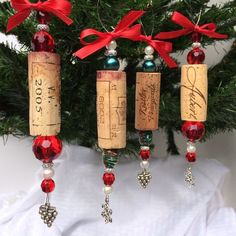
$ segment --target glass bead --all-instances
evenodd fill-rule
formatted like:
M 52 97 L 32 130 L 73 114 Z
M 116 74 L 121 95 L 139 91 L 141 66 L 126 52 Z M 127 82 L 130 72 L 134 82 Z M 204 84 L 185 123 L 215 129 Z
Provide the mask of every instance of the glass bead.
M 148 160 L 150 158 L 150 154 L 151 154 L 150 150 L 146 149 L 148 150 L 144 149 L 141 149 L 140 152 L 140 157 L 144 160 Z
M 107 70 L 118 70 L 120 66 L 119 60 L 114 56 L 108 56 L 104 64 L 104 69 Z
M 205 125 L 201 122 L 199 122 L 185 121 L 182 126 L 181 130 L 183 135 L 188 138 L 191 142 L 193 142 L 200 139 L 204 136 L 205 132 Z
M 146 72 L 155 72 L 156 70 L 156 66 L 153 60 L 146 60 L 145 62 L 144 60 L 143 67 L 143 71 Z
M 186 154 L 186 158 L 188 162 L 195 162 L 196 160 L 196 153 L 194 152 L 189 152 Z
M 152 131 L 140 131 L 139 134 L 139 143 L 144 146 L 148 146 L 152 144 L 152 141 L 153 135 Z
M 194 48 L 188 53 L 187 58 L 187 60 L 189 64 L 201 64 L 203 63 L 205 59 L 205 55 L 204 51 L 199 48 Z
M 41 187 L 43 192 L 48 193 L 52 192 L 55 188 L 55 182 L 51 179 L 44 179 L 41 184 Z
M 42 31 L 36 32 L 33 37 L 32 42 L 32 47 L 33 51 L 40 52 L 38 51 L 53 52 L 55 51 L 55 43 L 53 37 L 47 32 L 43 30 Z
M 36 17 L 37 20 L 39 24 L 48 24 L 51 19 L 50 15 L 48 13 L 44 12 L 38 11 Z
M 193 32 L 191 36 L 192 40 L 192 42 L 201 42 L 201 38 L 202 38 L 201 34 L 197 32 Z
M 112 169 L 113 169 L 118 162 L 118 157 L 117 153 L 116 153 L 112 151 L 107 151 L 107 150 L 103 152 L 103 160 L 105 168 Z
M 114 183 L 115 179 L 115 175 L 112 173 L 104 173 L 103 178 L 104 183 L 106 186 L 110 186 Z
M 35 138 L 33 145 L 33 151 L 35 155 L 36 158 L 45 163 L 49 163 L 56 159 L 60 154 L 62 150 L 62 143 L 60 139 L 56 136 L 39 136 Z

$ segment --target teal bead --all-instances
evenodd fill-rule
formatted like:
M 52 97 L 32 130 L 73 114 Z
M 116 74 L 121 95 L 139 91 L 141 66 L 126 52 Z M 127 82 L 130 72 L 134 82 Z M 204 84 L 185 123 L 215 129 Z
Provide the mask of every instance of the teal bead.
M 120 66 L 119 60 L 114 56 L 108 56 L 104 64 L 104 69 L 107 70 L 118 70 Z
M 152 143 L 153 134 L 152 131 L 140 131 L 139 134 L 139 141 L 141 145 L 146 146 L 150 146 Z
M 144 60 L 143 67 L 143 71 L 146 72 L 155 72 L 156 70 L 156 66 L 153 60 L 146 60 L 145 62 Z

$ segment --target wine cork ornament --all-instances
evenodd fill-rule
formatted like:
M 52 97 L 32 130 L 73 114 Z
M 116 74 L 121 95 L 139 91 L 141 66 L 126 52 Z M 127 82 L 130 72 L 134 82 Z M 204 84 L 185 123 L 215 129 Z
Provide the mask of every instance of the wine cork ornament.
M 127 105 L 126 96 L 126 73 L 119 71 L 107 71 L 97 71 L 97 118 L 98 140 L 98 144 L 100 148 L 107 149 L 120 149 L 126 147 L 126 103 Z
M 29 118 L 30 126 L 30 135 L 35 136 L 39 135 L 48 136 L 57 135 L 60 131 L 61 122 L 60 107 L 60 92 L 61 88 L 60 75 L 60 57 L 57 53 L 43 52 L 31 52 L 28 56 L 28 75 L 30 102 Z
M 160 100 L 160 83 L 161 75 L 160 73 L 156 73 L 138 72 L 136 78 L 136 94 L 135 117 L 135 129 L 145 131 L 150 130 L 154 130 L 158 129 L 159 112 Z

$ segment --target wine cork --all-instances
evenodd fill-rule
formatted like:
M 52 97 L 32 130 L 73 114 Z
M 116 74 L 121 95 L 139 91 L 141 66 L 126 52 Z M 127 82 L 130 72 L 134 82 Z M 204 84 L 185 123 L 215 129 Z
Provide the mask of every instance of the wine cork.
M 126 147 L 126 108 L 127 104 L 126 97 L 126 73 L 119 71 L 97 71 L 97 117 L 98 139 L 98 144 L 100 148 L 107 149 L 120 149 Z
M 207 69 L 207 65 L 203 64 L 196 64 L 192 65 L 183 65 L 181 75 L 181 119 L 185 121 L 197 121 L 202 122 L 206 121 L 207 115 L 207 104 L 208 88 Z
M 31 52 L 28 56 L 28 77 L 29 87 L 30 105 L 29 115 L 30 131 L 30 135 L 34 136 L 41 135 L 45 136 L 56 135 L 60 132 L 61 119 L 60 108 L 60 92 L 61 88 L 60 79 L 60 57 L 58 54 L 45 52 Z
M 161 75 L 160 73 L 156 73 L 138 72 L 136 78 L 136 92 L 135 115 L 135 128 L 138 130 L 154 130 L 158 129 L 159 110 L 160 104 L 160 91 Z

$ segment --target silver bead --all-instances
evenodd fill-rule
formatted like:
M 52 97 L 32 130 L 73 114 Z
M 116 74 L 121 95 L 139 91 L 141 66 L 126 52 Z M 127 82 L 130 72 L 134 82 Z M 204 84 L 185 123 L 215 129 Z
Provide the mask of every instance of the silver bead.
M 112 193 L 112 187 L 110 186 L 106 186 L 103 188 L 104 194 L 108 195 Z
M 113 40 L 109 43 L 110 44 L 105 47 L 109 50 L 115 50 L 117 48 L 117 44 L 115 40 Z
M 194 144 L 195 143 L 189 142 L 187 144 L 187 152 L 194 153 L 192 152 L 196 152 L 196 148 Z
M 145 55 L 144 58 L 145 62 L 147 60 L 153 60 L 154 58 L 154 56 L 152 55 Z
M 141 146 L 141 150 L 150 150 L 150 147 L 148 146 Z
M 200 48 L 201 47 L 201 43 L 199 42 L 194 42 L 192 45 L 193 48 Z
M 105 51 L 105 56 L 117 56 L 117 51 L 113 49 L 109 49 Z
M 143 161 L 140 163 L 140 167 L 144 169 L 148 169 L 149 166 L 149 162 L 147 161 Z
M 37 27 L 37 31 L 43 31 L 41 30 L 48 32 L 49 32 L 49 26 L 45 24 L 38 24 Z
M 155 52 L 154 51 L 153 47 L 149 46 L 148 45 L 145 49 L 145 54 L 147 55 L 151 55 Z
M 46 168 L 44 169 L 43 170 L 43 178 L 46 179 L 51 179 L 54 175 L 55 174 L 54 169 L 50 168 Z
M 105 172 L 106 172 L 110 173 L 113 172 L 113 169 L 111 168 L 105 168 Z

